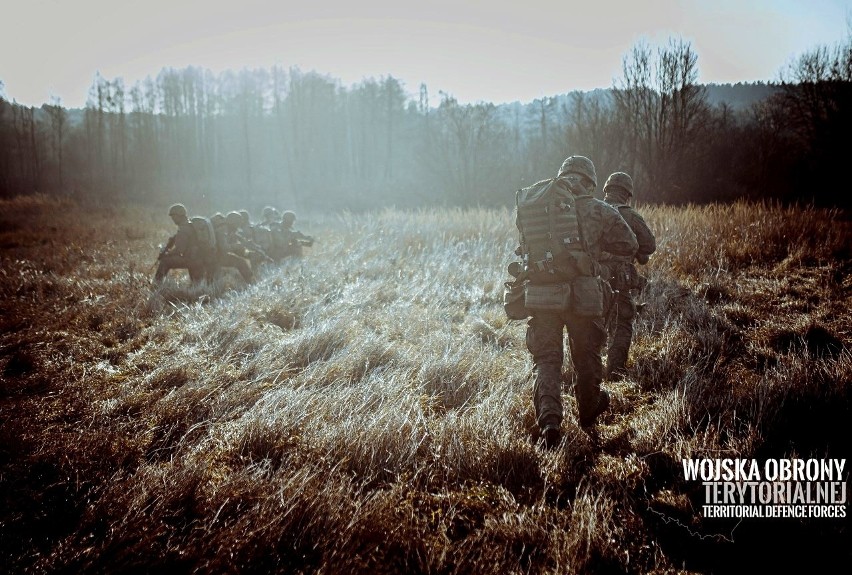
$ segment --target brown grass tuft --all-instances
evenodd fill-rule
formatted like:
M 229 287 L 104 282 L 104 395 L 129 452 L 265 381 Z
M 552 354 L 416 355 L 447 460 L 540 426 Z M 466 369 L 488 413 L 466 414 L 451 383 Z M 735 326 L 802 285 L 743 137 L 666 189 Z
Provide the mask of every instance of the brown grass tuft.
M 150 283 L 157 246 L 171 231 L 163 219 L 139 207 L 95 209 L 42 197 L 1 201 L 0 362 L 0 494 L 0 554 L 11 572 L 590 573 L 739 572 L 783 548 L 808 548 L 810 553 L 770 563 L 775 567 L 820 570 L 842 559 L 847 532 L 843 522 L 721 524 L 701 517 L 702 486 L 684 480 L 681 458 L 846 457 L 852 396 L 850 223 L 839 212 L 765 204 L 643 209 L 660 245 L 649 266 L 625 381 L 607 384 L 613 405 L 591 436 L 576 426 L 575 401 L 566 387 L 562 446 L 550 452 L 540 447 L 531 402 L 532 378 L 523 322 L 507 321 L 501 306 L 503 280 L 516 240 L 510 211 L 441 209 L 327 216 L 311 220 L 311 233 L 320 239 L 307 257 L 264 270 L 252 287 L 230 273 L 210 285 L 190 286 L 184 271 L 154 290 Z

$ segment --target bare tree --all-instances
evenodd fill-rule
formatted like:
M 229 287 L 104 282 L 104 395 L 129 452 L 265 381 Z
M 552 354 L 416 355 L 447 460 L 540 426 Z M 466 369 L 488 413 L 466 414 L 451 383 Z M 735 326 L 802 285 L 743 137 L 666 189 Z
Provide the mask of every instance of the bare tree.
M 795 133 L 797 177 L 796 185 L 800 190 L 800 195 L 821 199 L 818 189 L 829 187 L 846 187 L 845 180 L 838 176 L 837 166 L 845 165 L 848 147 L 837 143 L 846 141 L 852 129 L 852 108 L 849 104 L 852 100 L 852 32 L 845 40 L 833 46 L 823 46 L 803 54 L 782 72 L 782 92 L 773 102 L 788 119 L 788 126 Z M 847 194 L 843 194 L 846 204 L 850 204 Z
M 683 201 L 689 199 L 690 164 L 700 152 L 701 137 L 709 122 L 709 107 L 706 100 L 706 89 L 697 83 L 698 73 L 697 58 L 689 43 L 679 39 L 670 39 L 667 46 L 658 49 L 655 58 L 649 46 L 640 41 L 623 60 L 623 77 L 617 84 L 613 92 L 619 115 L 620 128 L 634 156 L 628 164 L 636 166 L 634 177 L 637 181 L 637 192 L 647 186 L 651 198 L 666 201 Z
M 528 138 L 525 154 L 526 158 L 526 171 L 537 179 L 543 174 L 553 170 L 558 158 L 562 153 L 560 145 L 554 146 L 554 142 L 558 141 L 557 135 L 562 129 L 558 123 L 558 114 L 559 110 L 557 98 L 545 97 L 534 100 L 528 107 L 527 112 Z
M 281 189 L 286 181 L 294 196 L 297 200 L 297 189 L 294 185 L 292 164 L 293 158 L 292 150 L 290 146 L 291 140 L 287 133 L 287 124 L 285 103 L 288 95 L 287 71 L 278 66 L 272 68 L 272 112 L 274 116 L 276 129 L 272 135 L 272 139 L 278 150 L 274 156 L 278 157 L 281 161 L 276 161 L 277 171 L 274 178 L 274 196 L 276 205 L 282 205 Z
M 395 131 L 399 122 L 404 109 L 405 97 L 402 86 L 399 81 L 391 76 L 389 76 L 383 80 L 382 85 L 385 113 L 385 139 L 386 143 L 384 176 L 385 180 L 389 180 L 393 177 L 394 155 L 394 145 L 396 137 Z
M 440 175 L 451 198 L 465 202 L 481 202 L 496 190 L 505 190 L 510 175 L 505 162 L 509 130 L 497 117 L 495 105 L 482 103 L 462 105 L 452 96 L 442 93 L 442 101 L 437 111 L 431 158 L 435 173 Z
M 60 191 L 64 191 L 63 162 L 63 150 L 64 144 L 65 128 L 67 121 L 67 113 L 61 103 L 61 99 L 55 96 L 51 98 L 51 104 L 43 107 L 48 113 L 50 119 L 52 130 L 52 146 L 58 169 L 58 182 Z
M 5 97 L 4 83 L 0 80 L 0 194 L 6 195 L 11 192 L 12 184 L 12 178 L 11 167 L 13 163 L 12 152 L 12 139 L 8 128 L 7 119 L 10 115 L 12 106 Z
M 340 118 L 341 106 L 339 83 L 315 72 L 303 73 L 296 69 L 291 69 L 289 76 L 288 94 L 285 111 L 289 121 L 288 133 L 292 141 L 290 148 L 293 154 L 294 188 L 306 188 L 311 180 L 316 181 L 322 178 L 325 183 L 340 187 L 345 175 L 341 170 L 329 170 L 329 166 L 335 165 L 344 156 L 346 128 Z
M 33 107 L 20 106 L 13 101 L 12 110 L 12 118 L 17 154 L 17 161 L 19 168 L 19 180 L 22 184 L 27 181 L 27 192 L 33 192 L 39 190 L 40 164 L 36 121 Z
M 562 132 L 555 148 L 559 150 L 559 157 L 563 158 L 570 154 L 581 154 L 590 157 L 594 162 L 598 172 L 605 178 L 605 173 L 618 170 L 633 172 L 633 155 L 629 153 L 627 140 L 621 132 L 621 127 L 616 118 L 615 107 L 610 95 L 603 92 L 588 93 L 582 92 L 575 92 L 570 95 L 568 103 L 563 104 L 561 111 L 564 121 Z M 560 158 L 554 158 L 552 164 L 556 162 Z

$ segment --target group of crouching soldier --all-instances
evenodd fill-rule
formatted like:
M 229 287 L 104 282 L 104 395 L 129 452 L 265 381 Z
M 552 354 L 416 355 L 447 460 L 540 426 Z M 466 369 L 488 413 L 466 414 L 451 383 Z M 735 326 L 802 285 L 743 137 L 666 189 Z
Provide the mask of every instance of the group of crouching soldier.
M 155 285 L 160 284 L 171 269 L 186 269 L 192 282 L 196 284 L 202 281 L 213 282 L 219 277 L 224 268 L 234 268 L 247 284 L 253 284 L 262 265 L 279 263 L 286 259 L 303 255 L 303 247 L 313 245 L 314 239 L 294 229 L 296 217 L 293 211 L 285 211 L 281 215 L 275 207 L 264 207 L 262 223 L 253 224 L 247 210 L 233 211 L 226 214 L 217 213 L 209 217 L 197 216 L 190 218 L 184 204 L 175 204 L 170 207 L 168 214 L 178 229 L 161 250 L 154 278 Z

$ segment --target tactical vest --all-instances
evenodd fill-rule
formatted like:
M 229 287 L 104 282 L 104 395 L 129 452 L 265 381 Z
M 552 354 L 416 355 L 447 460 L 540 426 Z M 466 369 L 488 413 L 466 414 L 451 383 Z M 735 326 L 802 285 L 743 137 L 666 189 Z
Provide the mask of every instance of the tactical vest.
M 530 274 L 531 279 L 550 281 L 545 274 L 551 274 L 553 281 L 596 275 L 596 266 L 588 251 L 577 209 L 577 200 L 591 196 L 575 196 L 561 179 L 556 178 L 541 181 L 516 192 L 516 224 L 520 233 L 520 248 L 525 270 Z

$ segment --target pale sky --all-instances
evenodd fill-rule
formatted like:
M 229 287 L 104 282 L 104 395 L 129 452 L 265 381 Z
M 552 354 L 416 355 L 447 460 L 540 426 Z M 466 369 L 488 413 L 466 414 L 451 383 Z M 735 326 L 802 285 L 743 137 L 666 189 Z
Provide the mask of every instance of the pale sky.
M 440 90 L 455 96 L 460 102 L 525 102 L 570 91 L 612 87 L 614 78 L 621 78 L 622 59 L 639 40 L 661 47 L 671 36 L 689 41 L 697 56 L 700 83 L 773 81 L 794 57 L 821 45 L 832 45 L 848 37 L 852 0 L 585 0 L 491 0 L 280 0 L 276 2 L 263 0 L 0 0 L 0 78 L 6 98 L 28 105 L 40 105 L 56 95 L 66 107 L 83 107 L 96 72 L 108 79 L 123 78 L 128 87 L 147 76 L 155 77 L 162 68 L 196 66 L 217 72 L 278 65 L 316 71 L 340 80 L 345 88 L 366 78 L 396 77 L 413 98 L 425 82 L 435 104 Z

